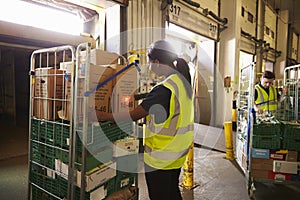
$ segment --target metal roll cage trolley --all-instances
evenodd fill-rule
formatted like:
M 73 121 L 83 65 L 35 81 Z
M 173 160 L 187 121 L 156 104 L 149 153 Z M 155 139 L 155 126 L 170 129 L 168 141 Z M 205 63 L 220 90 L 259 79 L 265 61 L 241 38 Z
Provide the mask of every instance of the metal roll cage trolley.
M 129 137 L 137 137 L 133 122 L 119 123 L 91 121 L 90 117 L 96 113 L 91 111 L 90 106 L 91 98 L 95 98 L 95 93 L 122 73 L 134 66 L 139 70 L 138 62 L 132 62 L 117 72 L 101 81 L 92 87 L 90 59 L 91 47 L 90 43 L 79 44 L 77 49 L 69 45 L 37 50 L 32 53 L 30 74 L 30 105 L 29 128 L 29 147 L 28 172 L 29 176 L 28 199 L 32 200 L 37 199 L 55 200 L 60 199 L 80 200 L 105 199 L 116 192 L 130 188 L 133 195 L 128 200 L 138 199 L 138 174 L 132 170 L 137 170 L 137 153 L 118 157 L 113 156 L 114 149 L 112 144 L 117 141 L 121 141 Z

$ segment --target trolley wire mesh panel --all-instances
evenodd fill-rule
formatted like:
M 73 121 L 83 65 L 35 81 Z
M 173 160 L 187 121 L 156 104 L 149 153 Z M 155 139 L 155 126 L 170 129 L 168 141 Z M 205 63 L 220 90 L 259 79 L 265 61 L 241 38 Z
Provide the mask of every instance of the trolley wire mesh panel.
M 299 102 L 300 74 L 300 64 L 292 66 L 285 68 L 284 79 L 284 92 L 281 98 L 280 109 L 280 114 L 282 126 L 281 128 L 282 132 L 282 148 L 292 153 L 300 155 L 300 125 L 299 116 L 300 112 L 299 107 L 300 100 Z M 300 181 L 300 175 L 296 176 L 293 174 L 290 179 Z M 297 162 L 295 161 L 299 162 L 300 158 L 291 161 Z
M 72 46 L 62 46 L 52 48 L 37 50 L 32 53 L 31 60 L 30 82 L 31 80 L 30 97 L 29 136 L 29 186 L 28 199 L 70 199 L 71 184 L 72 176 L 67 173 L 62 174 L 59 168 L 61 167 L 57 161 L 61 154 L 65 154 L 68 162 L 72 162 L 70 143 L 72 140 L 72 122 L 71 118 L 72 114 L 72 96 L 70 91 L 73 90 L 75 50 Z M 62 176 L 69 180 L 65 187 L 61 187 L 61 182 L 60 180 Z M 63 114 L 70 108 L 70 116 L 67 117 Z M 66 171 L 72 171 L 70 167 Z
M 247 180 L 248 193 L 250 197 L 254 197 L 255 185 L 258 182 L 282 183 L 299 185 L 300 176 L 298 168 L 300 145 L 300 127 L 298 121 L 298 116 L 299 112 L 298 107 L 298 77 L 299 65 L 286 68 L 285 71 L 283 94 L 280 99 L 279 106 L 276 115 L 272 115 L 272 113 L 266 112 L 262 114 L 256 114 L 253 108 L 254 102 L 254 74 L 254 65 L 250 65 L 241 71 L 240 84 L 240 90 L 241 94 L 238 103 L 238 125 L 236 147 L 237 161 L 245 173 Z
M 96 115 L 96 111 L 107 113 L 111 113 L 114 100 L 113 90 L 114 82 L 113 76 L 115 78 L 118 65 L 117 63 L 119 55 L 97 49 L 92 49 L 89 43 L 78 45 L 76 53 L 76 69 L 75 88 L 74 111 L 74 132 L 76 136 L 73 141 L 73 166 L 76 176 L 75 185 L 73 188 L 75 192 L 72 193 L 72 199 L 105 199 L 112 195 L 123 190 L 132 191 L 133 196 L 130 198 L 137 198 L 137 156 L 136 151 L 120 156 L 116 156 L 116 142 L 122 143 L 123 141 L 133 144 L 129 149 L 139 142 L 134 137 L 133 129 L 134 131 L 133 123 L 130 121 L 110 122 L 112 121 L 98 122 Z M 134 148 L 138 151 L 138 145 Z
M 251 111 L 253 107 L 254 91 L 254 70 L 255 64 L 251 64 L 243 68 L 240 73 L 239 88 L 239 97 L 237 103 L 237 122 L 236 145 L 236 155 L 237 161 L 240 166 L 245 173 L 247 170 L 247 162 L 249 150 L 248 145 L 249 137 L 251 134 L 251 120 Z
M 284 86 L 283 91 L 281 97 L 281 99 L 278 110 L 278 115 L 280 120 L 289 121 L 298 121 L 299 119 L 299 93 L 300 69 L 300 65 L 294 65 L 296 66 L 292 66 L 285 68 L 284 75 Z
M 243 68 L 240 72 L 239 89 L 239 97 L 237 103 L 237 121 L 236 144 L 236 160 L 238 164 L 244 173 L 247 179 L 247 186 L 250 198 L 252 195 L 253 197 L 254 185 L 252 182 L 251 171 L 251 159 L 252 144 L 253 120 L 253 116 L 254 108 L 253 110 L 254 98 L 254 92 L 255 70 L 255 62 Z

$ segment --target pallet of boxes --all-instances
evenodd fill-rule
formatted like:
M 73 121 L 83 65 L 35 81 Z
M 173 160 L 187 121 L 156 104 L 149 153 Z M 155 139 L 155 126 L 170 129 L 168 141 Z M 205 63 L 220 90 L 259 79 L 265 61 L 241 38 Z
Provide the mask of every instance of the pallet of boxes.
M 90 54 L 90 62 L 88 66 L 86 63 L 86 51 L 80 52 L 79 65 L 77 69 L 78 77 L 75 81 L 75 87 L 77 90 L 74 97 L 74 108 L 76 112 L 74 123 L 76 123 L 75 164 L 76 199 L 84 196 L 85 199 L 95 200 L 104 199 L 137 199 L 137 165 L 137 157 L 139 146 L 139 140 L 133 136 L 134 127 L 132 122 L 114 122 L 108 121 L 99 123 L 95 117 L 95 110 L 106 112 L 117 112 L 122 111 L 127 112 L 134 107 L 133 97 L 137 83 L 137 72 L 134 67 L 117 76 L 116 73 L 126 65 L 117 64 L 119 55 L 97 49 L 91 49 Z M 65 186 L 68 176 L 68 162 L 67 155 L 57 158 L 56 161 L 56 170 L 65 175 Z M 64 119 L 69 119 L 71 105 L 67 101 L 61 116 Z M 72 95 L 70 92 L 70 82 L 64 85 L 68 100 Z M 84 187 L 84 194 L 82 194 L 82 187 Z M 83 159 L 83 152 L 84 151 L 85 159 Z
M 300 175 L 299 171 L 300 161 L 299 153 L 300 149 L 300 131 L 296 133 L 298 129 L 294 127 L 289 123 L 284 123 L 278 120 L 273 116 L 264 115 L 256 117 L 256 122 L 253 126 L 252 146 L 251 159 L 251 174 L 254 179 L 258 180 L 265 179 L 263 180 L 284 181 L 290 181 L 300 182 Z M 291 130 L 295 130 L 295 132 Z

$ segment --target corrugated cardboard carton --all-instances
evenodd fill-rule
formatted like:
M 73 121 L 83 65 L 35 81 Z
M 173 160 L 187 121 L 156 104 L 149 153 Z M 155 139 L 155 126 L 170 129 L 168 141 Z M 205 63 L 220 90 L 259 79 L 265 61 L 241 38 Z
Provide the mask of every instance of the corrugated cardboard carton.
M 62 101 L 64 89 L 63 84 L 63 71 L 58 69 L 50 68 L 37 68 L 35 71 L 34 92 L 33 109 L 33 115 L 38 118 L 50 120 L 54 120 L 58 118 L 57 112 L 62 109 Z
M 91 49 L 90 54 L 90 63 L 94 65 L 104 65 L 113 64 L 117 64 L 119 55 L 115 53 L 101 50 L 99 49 Z M 81 51 L 80 54 L 80 59 L 81 61 L 85 61 L 86 59 L 86 51 Z
M 113 103 L 112 112 L 128 112 L 134 109 L 134 94 L 136 93 L 137 87 L 137 80 L 138 76 L 137 74 L 137 70 L 133 65 L 132 67 L 125 71 L 120 74 L 114 78 L 113 95 Z M 115 74 L 127 66 L 119 65 L 114 65 L 115 70 Z

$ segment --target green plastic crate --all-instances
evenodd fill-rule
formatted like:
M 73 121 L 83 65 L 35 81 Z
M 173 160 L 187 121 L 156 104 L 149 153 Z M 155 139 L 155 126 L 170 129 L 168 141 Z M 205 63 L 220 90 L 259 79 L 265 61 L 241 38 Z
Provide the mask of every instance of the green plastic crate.
M 283 138 L 298 139 L 300 139 L 300 124 L 298 123 L 292 122 L 282 121 L 281 130 L 282 130 L 282 134 Z
M 116 140 L 123 139 L 129 135 L 132 134 L 132 123 L 130 122 L 122 122 L 117 124 L 109 121 L 105 122 L 102 122 L 95 126 L 96 125 L 89 125 L 87 133 L 86 145 L 85 145 L 88 150 L 91 151 L 96 152 L 100 149 L 116 141 Z M 78 152 L 82 151 L 82 136 L 81 132 L 77 132 L 77 143 L 76 148 Z
M 257 135 L 253 135 L 252 140 L 252 147 L 256 148 L 269 149 L 279 149 L 281 145 L 281 140 L 279 135 L 263 135 L 265 136 Z
M 61 148 L 68 149 L 69 147 L 68 140 L 70 133 L 70 126 L 69 124 L 65 124 L 60 121 L 47 121 L 34 118 L 32 118 L 31 121 L 31 135 L 32 139 L 52 145 L 55 145 Z
M 268 123 L 254 124 L 253 127 L 253 135 L 280 135 L 280 122 L 276 123 Z
M 137 174 L 135 173 L 130 173 L 122 172 L 118 173 L 117 171 L 117 176 L 115 178 L 115 183 L 116 191 L 117 191 L 127 188 L 131 186 L 135 183 L 137 176 Z
M 31 153 L 31 159 L 36 162 L 47 167 L 51 169 L 54 169 L 55 167 L 55 157 L 56 155 L 54 146 L 52 147 L 42 143 L 38 143 L 34 141 L 31 141 L 32 152 Z
M 112 160 L 113 150 L 111 146 L 107 146 L 106 148 L 102 148 L 99 152 L 92 153 L 88 151 L 86 153 L 86 159 L 85 164 L 86 168 L 85 171 L 89 171 L 94 168 L 100 165 L 108 162 Z M 69 161 L 69 156 L 68 152 L 60 150 L 61 149 L 56 149 L 55 154 L 55 158 L 56 158 L 67 164 Z M 76 156 L 76 160 L 75 160 L 77 165 L 76 166 L 79 171 L 81 171 L 82 157 L 81 153 L 79 153 L 77 152 Z
M 37 171 L 31 171 L 31 173 L 30 177 L 31 183 L 33 183 L 44 190 L 45 190 L 50 193 L 58 197 L 62 197 L 64 196 L 62 193 L 63 190 L 58 183 L 58 179 L 54 178 L 52 178 Z M 34 184 L 33 187 L 35 187 Z
M 300 151 L 300 139 L 287 138 L 283 138 L 282 145 L 283 149 L 289 150 Z
M 32 186 L 31 189 L 31 196 L 32 198 L 30 199 L 35 200 L 58 200 L 58 199 L 54 197 L 40 189 L 34 186 Z

